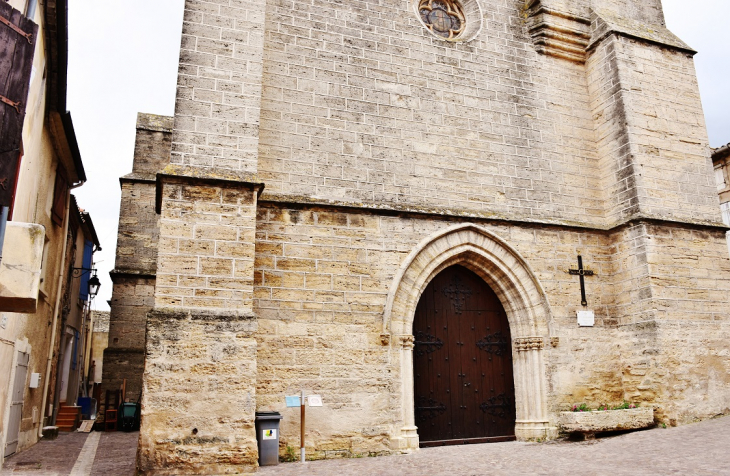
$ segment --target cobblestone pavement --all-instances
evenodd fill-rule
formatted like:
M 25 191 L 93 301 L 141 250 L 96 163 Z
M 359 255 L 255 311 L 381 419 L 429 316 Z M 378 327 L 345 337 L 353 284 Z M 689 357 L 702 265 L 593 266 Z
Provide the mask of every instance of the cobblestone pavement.
M 76 464 L 82 449 L 91 434 L 74 432 L 72 433 L 60 433 L 56 440 L 42 440 L 32 447 L 7 459 L 0 470 L 0 476 L 69 476 L 74 468 L 83 468 L 84 465 Z M 82 471 L 75 474 L 97 476 L 134 476 L 138 432 L 110 432 L 101 434 L 94 454 L 90 472 Z
M 660 428 L 582 442 L 519 443 L 515 442 L 422 449 L 412 454 L 373 458 L 345 459 L 281 464 L 277 466 L 261 467 L 258 475 L 297 476 L 302 475 L 313 476 L 348 475 L 369 476 L 373 475 L 426 476 L 577 475 L 639 476 L 644 475 L 730 475 L 730 416 L 701 423 L 666 429 Z
M 422 449 L 412 454 L 373 458 L 343 459 L 284 464 L 260 468 L 258 475 L 297 476 L 372 476 L 377 475 L 426 476 L 577 475 L 641 476 L 646 475 L 730 475 L 730 416 L 701 423 L 668 429 L 656 429 L 582 442 L 519 443 L 515 442 Z M 73 468 L 83 467 L 77 461 L 89 434 L 61 434 L 57 440 L 41 442 L 29 449 L 8 459 L 0 471 L 0 476 L 22 475 L 69 476 Z M 137 433 L 101 433 L 90 475 L 134 476 Z

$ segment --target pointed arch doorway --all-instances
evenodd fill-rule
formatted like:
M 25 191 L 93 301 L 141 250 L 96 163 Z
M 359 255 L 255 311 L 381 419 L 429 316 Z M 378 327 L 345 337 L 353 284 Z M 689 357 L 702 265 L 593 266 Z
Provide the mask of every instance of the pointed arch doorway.
M 511 336 L 515 400 L 515 435 L 518 440 L 550 439 L 557 437 L 557 429 L 552 425 L 548 408 L 548 376 L 543 359 L 545 343 L 551 333 L 552 319 L 550 305 L 539 281 L 524 258 L 503 239 L 486 229 L 469 223 L 450 226 L 425 238 L 405 258 L 391 285 L 383 316 L 383 334 L 380 339 L 395 350 L 394 369 L 401 376 L 401 429 L 390 438 L 393 447 L 408 450 L 418 448 L 421 429 L 416 425 L 415 410 L 415 385 L 414 362 L 415 340 L 413 323 L 420 299 L 428 285 L 444 270 L 457 264 L 476 274 L 495 292 L 504 308 Z
M 413 359 L 415 424 L 418 428 L 420 447 L 515 440 L 515 398 L 510 329 L 504 310 L 496 294 L 478 275 L 462 266 L 454 265 L 443 270 L 428 284 L 417 305 L 413 325 L 414 344 Z

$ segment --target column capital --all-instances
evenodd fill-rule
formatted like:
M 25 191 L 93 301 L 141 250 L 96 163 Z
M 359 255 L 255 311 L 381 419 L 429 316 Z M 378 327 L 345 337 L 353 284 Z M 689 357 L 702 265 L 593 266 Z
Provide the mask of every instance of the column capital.
M 541 337 L 520 337 L 513 340 L 515 351 L 520 352 L 531 350 L 542 350 L 544 347 L 544 339 Z
M 401 335 L 398 340 L 403 348 L 404 349 L 413 349 L 414 345 L 415 339 L 413 335 Z

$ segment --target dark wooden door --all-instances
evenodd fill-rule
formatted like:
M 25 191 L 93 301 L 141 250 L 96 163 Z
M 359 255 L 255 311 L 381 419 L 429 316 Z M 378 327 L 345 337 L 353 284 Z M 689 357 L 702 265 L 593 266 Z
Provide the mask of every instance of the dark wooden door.
M 514 439 L 515 411 L 510 330 L 503 307 L 492 289 L 476 274 L 461 266 L 453 266 L 446 269 L 434 278 L 423 293 L 416 310 L 413 331 L 415 337 L 414 358 L 414 381 L 415 415 L 421 446 L 473 443 Z

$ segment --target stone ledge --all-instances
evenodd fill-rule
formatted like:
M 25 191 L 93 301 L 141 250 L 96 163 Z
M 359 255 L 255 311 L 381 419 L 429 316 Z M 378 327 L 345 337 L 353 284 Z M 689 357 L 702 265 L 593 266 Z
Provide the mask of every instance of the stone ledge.
M 122 355 L 129 354 L 143 354 L 145 351 L 145 347 L 136 348 L 126 347 L 107 347 L 104 351 L 105 357 L 107 353 L 112 354 L 118 354 Z
M 204 309 L 179 309 L 158 308 L 151 310 L 148 314 L 148 319 L 169 320 L 193 320 L 226 322 L 245 321 L 255 321 L 257 318 L 253 312 L 245 311 L 232 311 L 230 310 L 220 311 Z
M 626 217 L 621 220 L 604 224 L 598 224 L 558 219 L 541 219 L 515 213 L 511 214 L 463 209 L 455 207 L 425 206 L 380 202 L 361 201 L 357 202 L 342 200 L 281 193 L 271 193 L 263 192 L 259 199 L 259 205 L 272 205 L 280 207 L 289 206 L 299 208 L 316 208 L 361 211 L 376 211 L 389 216 L 419 216 L 453 218 L 466 218 L 478 220 L 517 224 L 560 227 L 584 230 L 613 232 L 622 227 L 641 222 L 654 223 L 662 225 L 687 226 L 725 231 L 730 229 L 727 225 L 721 222 L 683 218 L 679 219 L 671 217 L 638 213 Z
M 624 17 L 617 13 L 610 10 L 599 9 L 594 11 L 592 39 L 586 49 L 590 51 L 599 43 L 608 36 L 612 34 L 616 34 L 647 42 L 679 51 L 691 55 L 698 53 L 694 50 L 666 28 L 660 25 L 648 25 L 630 18 Z
M 156 280 L 156 276 L 155 272 L 151 272 L 143 270 L 119 269 L 114 269 L 108 273 L 112 280 L 112 282 L 116 284 L 118 279 L 137 279 Z
M 137 117 L 136 128 L 138 129 L 161 132 L 172 132 L 174 125 L 174 117 L 147 113 L 138 112 Z
M 195 185 L 202 184 L 208 184 L 231 187 L 243 187 L 253 189 L 259 197 L 266 185 L 261 182 L 256 174 L 229 169 L 222 169 L 210 167 L 202 167 L 188 166 L 176 164 L 170 164 L 156 175 L 156 198 L 155 209 L 158 214 L 161 214 L 162 194 L 162 186 L 163 182 L 174 183 L 191 184 Z
M 601 432 L 639 429 L 649 427 L 654 424 L 654 412 L 652 407 L 640 407 L 632 409 L 579 412 L 560 412 L 558 425 L 561 431 L 569 433 L 593 434 Z
M 120 184 L 126 183 L 130 183 L 135 184 L 139 183 L 156 184 L 157 173 L 145 173 L 133 172 L 119 178 Z

